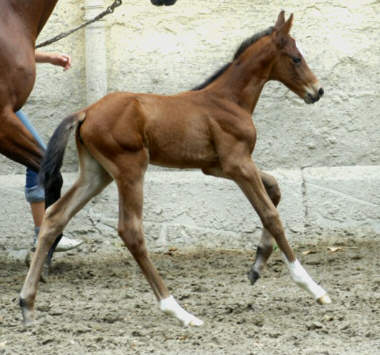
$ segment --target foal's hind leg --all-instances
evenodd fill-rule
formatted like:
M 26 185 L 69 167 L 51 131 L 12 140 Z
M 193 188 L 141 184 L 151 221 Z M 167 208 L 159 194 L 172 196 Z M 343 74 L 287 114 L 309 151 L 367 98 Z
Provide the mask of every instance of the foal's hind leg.
M 255 261 L 251 269 L 248 274 L 248 277 L 253 285 L 260 277 L 261 273 L 265 266 L 273 250 L 273 238 L 269 231 L 264 227 L 262 234 L 259 246 L 257 248 Z M 280 201 L 281 197 L 280 189 L 276 180 L 274 177 L 266 173 L 260 171 L 260 176 L 263 183 L 266 191 L 271 200 L 275 207 L 277 207 Z
M 120 236 L 138 264 L 151 287 L 159 303 L 161 311 L 176 317 L 185 326 L 200 326 L 204 322 L 183 309 L 170 294 L 161 277 L 152 263 L 148 255 L 144 240 L 142 220 L 143 202 L 143 178 L 145 167 L 141 169 L 147 159 L 145 152 L 142 151 L 129 154 L 128 152 L 124 155 L 122 163 L 118 163 L 118 171 L 116 180 L 119 192 L 119 222 L 118 231 Z
M 31 264 L 20 295 L 20 305 L 22 309 L 23 317 L 26 324 L 33 322 L 34 318 L 34 305 L 38 284 L 45 259 L 49 250 L 53 244 L 57 235 L 61 234 L 64 228 L 72 217 L 94 196 L 104 189 L 112 180 L 106 171 L 87 153 L 83 149 L 80 153 L 80 175 L 78 179 L 68 192 L 47 210 L 41 227 L 36 250 L 33 256 Z

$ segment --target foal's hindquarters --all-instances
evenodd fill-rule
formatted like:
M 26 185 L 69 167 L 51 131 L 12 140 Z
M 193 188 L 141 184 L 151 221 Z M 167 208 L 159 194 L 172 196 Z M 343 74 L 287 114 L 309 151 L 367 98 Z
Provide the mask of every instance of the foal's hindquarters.
M 77 134 L 77 145 L 79 157 L 79 177 L 69 191 L 56 203 L 47 210 L 40 232 L 36 251 L 34 255 L 23 287 L 20 296 L 20 304 L 25 324 L 31 324 L 34 320 L 34 304 L 39 280 L 45 258 L 57 235 L 61 233 L 69 221 L 90 199 L 99 193 L 114 179 L 117 185 L 119 196 L 119 220 L 118 231 L 119 235 L 135 259 L 149 283 L 158 301 L 162 311 L 175 317 L 185 326 L 202 326 L 203 321 L 184 310 L 169 292 L 162 279 L 153 265 L 148 255 L 144 240 L 142 221 L 143 195 L 143 180 L 145 171 L 148 164 L 148 155 L 145 147 L 133 151 L 124 149 L 119 151 L 113 147 L 112 151 L 113 159 L 109 160 L 107 156 L 95 151 L 96 159 L 86 149 Z M 103 145 L 105 141 L 98 140 L 98 144 Z

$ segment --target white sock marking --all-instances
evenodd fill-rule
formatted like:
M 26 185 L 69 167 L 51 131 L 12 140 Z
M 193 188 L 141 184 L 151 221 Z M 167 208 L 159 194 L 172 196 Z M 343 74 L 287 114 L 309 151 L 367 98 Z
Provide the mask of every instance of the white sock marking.
M 160 301 L 160 309 L 165 313 L 174 316 L 182 322 L 183 326 L 199 326 L 203 325 L 203 321 L 199 319 L 193 315 L 184 310 L 176 301 L 173 296 L 169 296 L 169 297 Z
M 317 300 L 321 298 L 322 296 L 327 295 L 327 292 L 313 280 L 307 272 L 302 266 L 298 260 L 295 260 L 295 262 L 289 262 L 284 255 L 284 259 L 289 269 L 292 278 L 297 285 L 304 289 L 312 295 Z

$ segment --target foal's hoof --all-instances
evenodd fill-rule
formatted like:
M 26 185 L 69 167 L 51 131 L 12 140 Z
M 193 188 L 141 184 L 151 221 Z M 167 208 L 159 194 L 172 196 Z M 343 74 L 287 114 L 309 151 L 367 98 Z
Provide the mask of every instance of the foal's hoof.
M 32 327 L 34 324 L 34 316 L 30 315 L 26 315 L 26 313 L 30 313 L 30 311 L 26 311 L 24 312 L 23 310 L 22 314 L 23 312 L 23 323 L 25 327 Z
M 186 319 L 182 319 L 181 322 L 184 327 L 189 327 L 187 326 L 194 327 L 199 327 L 203 325 L 204 323 L 202 320 L 190 314 L 188 318 L 187 316 Z
M 20 298 L 19 302 L 22 313 L 23 319 L 23 323 L 25 326 L 29 326 L 33 325 L 35 319 L 34 314 L 34 310 L 32 309 L 28 309 L 28 307 L 26 305 L 26 301 Z
M 325 294 L 319 298 L 317 299 L 317 303 L 321 305 L 333 303 L 332 302 L 330 298 L 327 293 Z
M 247 274 L 249 281 L 250 279 L 251 285 L 254 285 L 259 278 L 260 278 L 260 274 L 256 271 L 251 269 Z

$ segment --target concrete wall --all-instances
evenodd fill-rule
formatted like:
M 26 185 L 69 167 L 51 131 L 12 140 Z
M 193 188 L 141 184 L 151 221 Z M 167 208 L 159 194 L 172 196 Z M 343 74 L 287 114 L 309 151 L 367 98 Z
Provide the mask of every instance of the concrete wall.
M 237 46 L 247 37 L 274 24 L 280 10 L 284 8 L 289 15 L 293 11 L 295 18 L 292 34 L 302 48 L 309 65 L 323 84 L 326 95 L 316 105 L 306 105 L 294 94 L 278 83 L 267 83 L 253 117 L 258 130 L 258 141 L 254 157 L 261 169 L 275 171 L 279 169 L 297 177 L 293 185 L 299 193 L 293 208 L 295 215 L 285 224 L 297 234 L 304 234 L 305 226 L 312 225 L 308 230 L 323 234 L 327 231 L 363 231 L 363 223 L 369 226 L 370 233 L 378 233 L 380 221 L 379 193 L 380 139 L 379 121 L 380 99 L 380 2 L 371 0 L 324 0 L 313 2 L 302 0 L 279 1 L 249 0 L 211 0 L 205 1 L 179 0 L 175 6 L 159 8 L 152 6 L 148 0 L 140 0 L 136 5 L 126 2 L 106 19 L 108 91 L 121 90 L 170 94 L 189 89 L 200 83 L 231 58 Z M 44 49 L 51 51 L 65 51 L 73 56 L 73 67 L 68 73 L 48 65 L 40 65 L 35 88 L 25 108 L 31 119 L 46 141 L 62 117 L 86 105 L 85 59 L 84 30 Z M 40 38 L 41 41 L 80 24 L 84 17 L 84 1 L 72 0 L 61 0 Z M 187 204 L 186 196 L 193 194 L 190 188 L 197 182 L 202 186 L 199 175 L 184 175 L 186 197 L 171 202 L 178 208 Z M 0 174 L 13 174 L 24 171 L 18 165 L 0 158 Z M 64 171 L 74 171 L 76 167 L 73 151 L 69 150 Z M 224 231 L 235 231 L 243 235 L 256 229 L 253 225 L 246 230 L 233 225 L 225 227 Z M 302 201 L 304 178 L 310 179 L 309 202 Z M 279 174 L 284 197 L 293 191 Z M 220 188 L 226 182 L 213 182 L 216 194 L 226 194 Z M 155 211 L 147 217 L 153 227 L 159 222 L 154 219 Z M 231 217 L 235 222 L 245 218 L 245 212 L 240 210 L 241 215 Z M 198 223 L 186 221 L 181 222 L 184 227 Z M 148 187 L 148 193 L 155 197 L 157 192 Z M 336 225 L 330 214 L 342 222 Z M 216 213 L 215 220 L 221 223 L 225 218 L 219 218 Z M 311 205 L 322 210 L 315 213 Z M 201 202 L 208 206 L 209 200 L 205 199 Z M 105 0 L 105 5 L 112 4 L 111 0 Z M 347 204 L 353 207 L 347 212 Z

